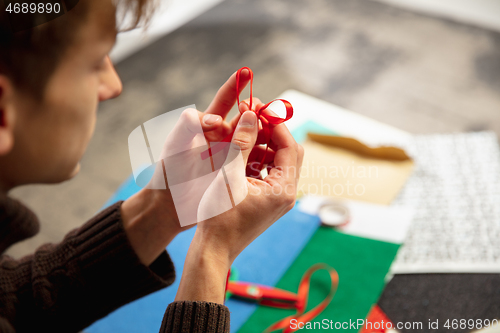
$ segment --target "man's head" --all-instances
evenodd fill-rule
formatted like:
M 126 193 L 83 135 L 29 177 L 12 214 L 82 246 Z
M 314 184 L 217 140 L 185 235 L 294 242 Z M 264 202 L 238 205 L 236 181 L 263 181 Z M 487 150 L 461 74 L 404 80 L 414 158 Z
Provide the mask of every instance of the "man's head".
M 122 88 L 121 83 L 107 55 L 114 43 L 116 36 L 116 8 L 111 0 L 81 0 L 73 9 L 59 18 L 29 30 L 10 35 L 5 30 L 0 32 L 0 191 L 6 191 L 15 186 L 31 183 L 54 183 L 69 179 L 78 172 L 80 160 L 93 133 L 98 102 L 118 96 Z M 125 9 L 132 9 L 138 23 L 146 10 L 147 0 L 128 0 L 123 4 Z

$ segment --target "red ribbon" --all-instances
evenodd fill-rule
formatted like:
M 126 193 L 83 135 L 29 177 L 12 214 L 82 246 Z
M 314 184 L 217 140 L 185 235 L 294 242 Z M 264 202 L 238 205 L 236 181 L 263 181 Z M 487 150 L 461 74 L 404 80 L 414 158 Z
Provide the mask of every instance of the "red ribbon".
M 298 299 L 295 305 L 297 312 L 296 314 L 289 316 L 275 323 L 266 329 L 264 332 L 272 332 L 278 330 L 283 329 L 283 333 L 295 332 L 300 324 L 304 325 L 319 315 L 323 311 L 325 310 L 332 300 L 336 292 L 339 281 L 338 273 L 332 268 L 325 264 L 321 264 L 316 264 L 309 268 L 303 276 L 299 285 L 298 294 Z M 305 311 L 307 304 L 309 293 L 311 276 L 315 272 L 323 269 L 329 272 L 331 280 L 331 288 L 329 293 L 325 299 L 315 307 L 306 313 Z M 297 328 L 293 330 L 290 324 L 291 319 L 297 319 Z
M 293 108 L 290 102 L 283 99 L 276 99 L 254 110 L 255 113 L 262 124 L 262 129 L 266 144 L 266 150 L 260 163 L 259 170 L 261 170 L 267 153 L 274 126 L 278 125 L 292 118 L 293 114 Z M 213 146 L 201 153 L 202 161 L 222 150 L 227 145 L 224 143 L 230 142 L 234 134 L 234 130 L 219 143 Z M 240 91 L 239 89 L 240 85 L 240 78 L 241 72 L 245 69 L 249 71 L 250 77 L 250 98 L 249 109 L 252 110 L 253 92 L 253 73 L 251 69 L 247 67 L 241 67 L 236 74 L 236 87 L 238 107 L 239 110 L 240 98 L 239 99 Z M 278 100 L 283 103 L 286 109 L 286 117 L 282 118 L 263 113 L 270 105 Z M 242 115 L 243 112 L 239 111 Z

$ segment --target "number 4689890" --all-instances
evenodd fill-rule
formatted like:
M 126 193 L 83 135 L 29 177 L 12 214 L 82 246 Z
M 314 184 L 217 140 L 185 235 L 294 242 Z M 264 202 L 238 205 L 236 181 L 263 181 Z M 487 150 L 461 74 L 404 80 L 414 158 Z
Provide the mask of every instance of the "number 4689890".
M 37 13 L 41 14 L 46 13 L 48 14 L 53 13 L 60 13 L 61 9 L 60 3 L 53 3 L 55 4 L 47 3 L 9 3 L 6 9 L 6 12 L 18 14 L 19 13 L 29 13 L 33 14 Z

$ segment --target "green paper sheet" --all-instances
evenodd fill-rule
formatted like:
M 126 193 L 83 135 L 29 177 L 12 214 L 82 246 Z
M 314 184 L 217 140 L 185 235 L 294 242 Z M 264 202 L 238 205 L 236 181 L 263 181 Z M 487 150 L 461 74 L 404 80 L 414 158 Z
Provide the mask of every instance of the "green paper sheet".
M 301 253 L 275 287 L 291 291 L 296 293 L 302 276 L 314 263 L 325 263 L 336 269 L 339 275 L 339 284 L 337 292 L 329 306 L 317 317 L 312 322 L 322 323 L 323 318 L 339 323 L 365 319 L 372 305 L 377 302 L 385 284 L 385 278 L 399 248 L 398 244 L 389 243 L 348 235 L 327 227 L 320 227 Z M 290 310 L 259 306 L 249 319 L 240 329 L 239 333 L 252 332 L 262 332 L 271 325 L 289 315 L 295 314 L 295 310 Z M 311 309 L 322 301 L 328 293 L 330 286 L 329 274 L 325 271 L 313 273 L 307 310 Z M 300 331 L 320 331 L 325 329 L 299 330 Z M 351 328 L 342 331 L 359 331 Z

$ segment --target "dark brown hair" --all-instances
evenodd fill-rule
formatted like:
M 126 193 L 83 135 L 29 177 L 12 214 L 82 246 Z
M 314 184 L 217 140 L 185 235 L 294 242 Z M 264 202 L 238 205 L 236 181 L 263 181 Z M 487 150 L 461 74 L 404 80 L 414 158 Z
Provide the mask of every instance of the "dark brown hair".
M 0 75 L 6 75 L 13 83 L 16 88 L 28 93 L 37 99 L 43 99 L 45 86 L 61 60 L 65 52 L 73 43 L 79 28 L 83 25 L 90 14 L 94 15 L 99 8 L 103 8 L 102 3 L 108 1 L 113 10 L 105 14 L 111 29 L 115 29 L 112 33 L 116 33 L 116 8 L 118 8 L 121 16 L 131 15 L 132 21 L 124 30 L 132 29 L 148 22 L 154 7 L 154 0 L 80 0 L 74 7 L 65 14 L 47 22 L 47 15 L 39 14 L 24 15 L 30 22 L 23 22 L 34 27 L 17 32 L 13 31 L 11 19 L 0 1 Z M 46 23 L 40 24 L 44 19 Z

